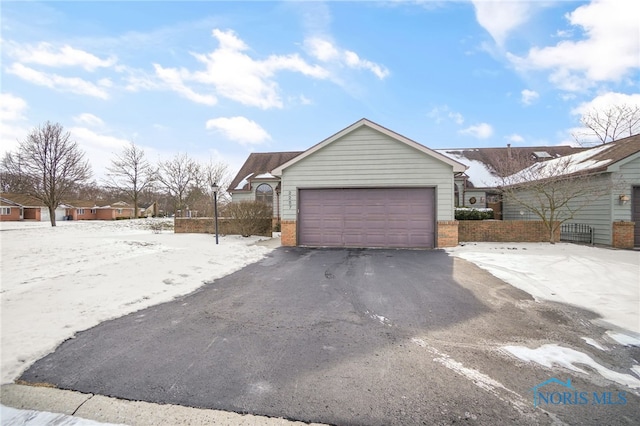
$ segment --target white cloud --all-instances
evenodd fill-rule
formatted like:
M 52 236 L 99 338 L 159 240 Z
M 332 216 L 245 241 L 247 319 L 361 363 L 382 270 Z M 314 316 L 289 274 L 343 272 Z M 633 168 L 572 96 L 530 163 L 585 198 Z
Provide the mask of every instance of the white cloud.
M 635 70 L 640 69 L 640 43 L 638 19 L 640 15 L 640 2 L 630 2 L 615 0 L 594 0 L 590 3 L 579 7 L 567 15 L 568 22 L 586 36 L 581 41 L 563 40 L 554 46 L 532 48 L 524 58 L 508 54 L 509 58 L 515 66 L 524 70 L 533 69 L 550 70 L 549 80 L 561 89 L 568 91 L 579 91 L 587 89 L 601 82 L 618 82 Z
M 72 127 L 68 129 L 71 135 L 72 140 L 76 141 L 81 149 L 86 153 L 86 158 L 91 165 L 94 176 L 99 179 L 103 177 L 106 173 L 106 168 L 110 165 L 115 153 L 120 153 L 124 147 L 129 145 L 129 140 L 108 135 L 98 133 L 93 130 L 83 127 Z
M 368 70 L 381 80 L 387 77 L 390 73 L 388 69 L 384 66 L 368 60 L 360 58 L 358 54 L 352 51 L 338 48 L 330 41 L 325 37 L 314 36 L 304 40 L 304 47 L 309 55 L 322 62 L 329 63 L 333 63 L 353 69 L 361 69 Z
M 464 122 L 464 118 L 462 114 L 458 112 L 452 111 L 447 105 L 443 105 L 438 107 L 434 107 L 427 115 L 428 117 L 433 118 L 437 125 L 441 123 L 447 118 L 454 121 L 458 125 L 462 125 Z
M 27 103 L 24 99 L 8 93 L 0 93 L 0 140 L 2 140 L 2 144 L 0 144 L 0 155 L 4 155 L 6 152 L 13 151 L 18 147 L 18 141 L 26 137 L 29 131 L 22 123 L 27 120 L 23 113 L 28 109 Z
M 234 117 L 221 117 L 209 120 L 205 123 L 207 129 L 219 131 L 229 139 L 244 145 L 253 144 L 259 144 L 271 139 L 270 135 L 257 123 L 244 117 L 238 116 Z
M 104 89 L 105 81 L 100 86 L 77 77 L 66 77 L 55 74 L 45 73 L 25 66 L 19 63 L 15 63 L 6 69 L 7 73 L 16 75 L 24 80 L 34 84 L 46 87 L 63 92 L 67 92 L 94 97 L 102 99 L 108 99 L 109 95 Z
M 515 134 L 508 135 L 506 138 L 509 142 L 514 143 L 523 143 L 525 140 L 521 135 L 517 134 L 513 133 Z
M 156 76 L 171 90 L 194 102 L 209 105 L 215 105 L 217 101 L 216 97 L 212 95 L 201 94 L 197 93 L 192 89 L 185 85 L 184 80 L 190 78 L 190 72 L 184 69 L 164 68 L 158 64 L 154 64 Z
M 14 43 L 8 43 L 8 54 L 23 63 L 43 65 L 51 67 L 81 67 L 88 71 L 93 71 L 98 68 L 111 67 L 116 64 L 117 58 L 112 56 L 106 59 L 102 59 L 88 52 L 74 48 L 68 45 L 56 48 L 50 43 L 43 42 L 34 46 L 29 44 L 21 45 Z
M 476 18 L 478 22 L 492 37 L 498 46 L 502 46 L 510 32 L 527 21 L 531 17 L 533 4 L 528 1 L 497 1 L 473 0 L 476 13 Z
M 492 126 L 486 123 L 481 123 L 479 124 L 470 126 L 467 128 L 459 131 L 460 134 L 466 134 L 474 137 L 480 139 L 487 139 L 493 135 L 493 130 Z
M 536 100 L 539 98 L 539 94 L 535 91 L 527 89 L 525 89 L 521 91 L 521 102 L 525 105 L 530 105 Z
M 571 110 L 571 114 L 579 118 L 586 113 L 598 113 L 598 111 L 604 112 L 615 106 L 620 106 L 624 105 L 632 107 L 640 107 L 640 94 L 626 94 L 614 92 L 609 92 L 599 95 L 590 101 L 582 103 Z M 594 145 L 601 143 L 600 139 L 593 130 L 580 125 L 567 130 L 567 134 L 572 136 L 574 143 L 578 140 L 580 144 L 585 146 Z M 629 130 L 620 132 L 624 128 L 611 126 L 606 133 L 610 139 L 615 131 L 615 137 L 618 138 L 629 136 Z M 604 115 L 597 114 L 602 118 L 603 124 L 614 120 L 607 120 Z M 638 129 L 637 124 L 632 131 L 634 134 Z M 602 137 L 605 132 L 603 131 L 600 136 Z
M 169 88 L 194 101 L 211 105 L 217 102 L 215 96 L 196 93 L 188 84 L 195 83 L 214 88 L 215 94 L 238 102 L 244 105 L 254 106 L 264 109 L 284 107 L 279 92 L 279 87 L 275 79 L 275 73 L 282 71 L 296 72 L 306 76 L 319 79 L 329 78 L 328 72 L 320 66 L 309 64 L 296 54 L 284 55 L 272 55 L 263 60 L 255 59 L 244 52 L 250 49 L 233 31 L 222 31 L 215 28 L 211 33 L 218 41 L 219 47 L 209 54 L 191 53 L 199 62 L 205 65 L 205 69 L 193 72 L 186 69 L 165 68 L 159 65 L 155 65 L 156 76 Z M 138 76 L 130 80 L 129 89 L 134 90 L 141 88 L 154 88 L 154 83 Z
M 24 120 L 25 118 L 23 114 L 27 108 L 27 104 L 25 100 L 21 98 L 11 94 L 7 93 L 0 93 L 0 122 Z
M 337 48 L 330 42 L 326 40 L 319 37 L 313 37 L 305 40 L 304 44 L 309 54 L 313 57 L 323 62 L 328 62 L 333 60 L 337 60 L 340 58 L 340 54 Z
M 102 127 L 104 124 L 103 120 L 96 116 L 92 114 L 88 113 L 83 113 L 73 117 L 73 119 L 76 123 L 88 125 L 94 127 Z
M 574 115 L 581 115 L 589 111 L 596 110 L 605 110 L 617 105 L 636 105 L 640 106 L 640 94 L 626 94 L 614 92 L 607 92 L 596 97 L 590 101 L 582 103 L 570 112 Z

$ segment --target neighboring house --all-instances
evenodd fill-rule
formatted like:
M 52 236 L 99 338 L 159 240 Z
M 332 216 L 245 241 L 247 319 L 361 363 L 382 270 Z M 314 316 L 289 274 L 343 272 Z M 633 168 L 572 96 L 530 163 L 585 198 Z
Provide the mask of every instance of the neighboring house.
M 145 207 L 141 207 L 140 210 L 140 217 L 155 217 L 159 216 L 158 202 L 154 202 Z
M 66 203 L 66 220 L 112 220 L 126 218 L 134 218 L 134 208 L 125 202 L 121 201 L 106 205 L 100 205 L 97 203 L 89 201 L 71 201 Z M 139 209 L 141 213 L 144 209 Z
M 467 170 L 463 173 L 456 176 L 455 181 L 455 205 L 462 207 L 490 208 L 494 209 L 494 219 L 501 219 L 501 206 L 498 188 L 501 184 L 500 173 L 506 170 L 505 164 L 509 164 L 512 168 L 511 173 L 518 171 L 533 163 L 540 162 L 580 152 L 586 149 L 568 146 L 553 146 L 511 147 L 508 143 L 507 147 L 489 148 L 474 148 L 440 149 L 436 151 L 467 166 Z
M 631 226 L 631 221 L 636 223 L 634 230 L 634 245 L 640 248 L 640 135 L 635 135 L 560 158 L 550 160 L 540 165 L 550 170 L 559 162 L 570 162 L 570 171 L 567 176 L 579 173 L 588 173 L 594 180 L 595 188 L 599 189 L 584 199 L 575 200 L 578 205 L 586 204 L 568 223 L 579 223 L 591 226 L 594 231 L 594 243 L 598 244 L 620 246 L 613 241 L 617 238 L 615 228 Z M 505 199 L 503 203 L 503 218 L 509 220 L 514 219 L 537 220 L 536 216 L 526 211 L 523 207 Z
M 0 198 L 0 221 L 20 221 L 22 218 L 22 209 L 20 205 L 4 198 Z
M 98 207 L 95 202 L 85 201 L 70 201 L 65 203 L 66 208 L 65 211 L 65 220 L 94 220 L 98 219 L 97 211 Z
M 2 209 L 2 215 L 0 215 L 0 220 L 19 220 L 50 221 L 49 209 L 41 201 L 36 198 L 26 194 L 0 193 L 0 197 Z M 65 210 L 64 206 L 60 206 L 54 211 L 56 220 L 63 220 L 65 214 Z
M 118 201 L 109 205 L 101 206 L 96 208 L 96 215 L 98 220 L 111 220 L 122 219 L 126 218 L 129 219 L 137 217 L 134 213 L 134 207 L 127 203 L 122 201 Z
M 368 120 L 362 119 L 303 152 L 252 154 L 230 186 L 233 201 L 263 198 L 262 184 L 271 187 L 272 199 L 282 220 L 282 245 L 357 247 L 443 247 L 457 244 L 457 224 L 454 220 L 454 175 L 465 172 L 465 165 Z

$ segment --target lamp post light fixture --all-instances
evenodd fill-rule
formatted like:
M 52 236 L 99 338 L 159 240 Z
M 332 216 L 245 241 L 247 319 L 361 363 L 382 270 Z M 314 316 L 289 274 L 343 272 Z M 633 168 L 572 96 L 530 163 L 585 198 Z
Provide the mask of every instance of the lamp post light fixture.
M 216 244 L 219 244 L 218 237 L 218 221 L 217 200 L 217 195 L 219 188 L 215 182 L 211 185 L 212 193 L 213 191 L 214 209 L 214 216 L 215 230 L 215 234 Z

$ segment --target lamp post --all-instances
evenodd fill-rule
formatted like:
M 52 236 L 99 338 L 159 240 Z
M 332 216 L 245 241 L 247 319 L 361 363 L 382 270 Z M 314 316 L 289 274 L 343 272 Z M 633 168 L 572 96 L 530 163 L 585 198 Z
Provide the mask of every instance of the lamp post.
M 217 200 L 217 193 L 219 189 L 219 188 L 215 182 L 211 185 L 212 193 L 213 191 L 214 209 L 214 214 L 215 232 L 216 244 L 219 244 L 218 237 L 218 221 Z

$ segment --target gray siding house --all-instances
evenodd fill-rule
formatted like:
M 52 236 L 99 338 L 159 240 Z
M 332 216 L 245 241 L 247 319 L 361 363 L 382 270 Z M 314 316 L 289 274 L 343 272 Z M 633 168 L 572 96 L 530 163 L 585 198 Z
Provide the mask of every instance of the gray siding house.
M 579 206 L 581 207 L 567 223 L 577 223 L 592 226 L 594 233 L 594 244 L 621 246 L 616 241 L 616 228 L 630 226 L 631 222 L 635 222 L 633 246 L 640 247 L 640 135 L 635 135 L 568 156 L 548 161 L 549 166 L 558 161 L 571 161 L 571 166 L 567 171 L 567 177 L 574 177 L 578 174 L 589 176 L 593 189 L 592 193 L 583 195 L 573 201 L 569 208 Z M 503 202 L 503 220 L 538 220 L 538 218 L 521 205 L 505 198 Z
M 416 142 L 368 120 L 362 119 L 301 153 L 289 153 L 292 158 L 276 166 L 267 173 L 249 176 L 253 171 L 243 167 L 232 184 L 238 187 L 246 179 L 245 192 L 230 189 L 233 202 L 243 199 L 260 197 L 259 186 L 268 184 L 275 189 L 279 215 L 281 219 L 283 245 L 354 247 L 414 247 L 427 248 L 457 245 L 457 225 L 454 221 L 454 174 L 465 172 L 465 166 Z M 242 176 L 246 171 L 248 178 Z

